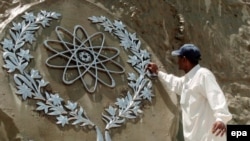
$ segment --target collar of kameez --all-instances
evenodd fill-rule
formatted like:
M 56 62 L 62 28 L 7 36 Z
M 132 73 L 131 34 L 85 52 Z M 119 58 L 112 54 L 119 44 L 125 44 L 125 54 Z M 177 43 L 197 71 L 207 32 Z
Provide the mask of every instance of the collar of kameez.
M 190 79 L 194 76 L 198 69 L 200 69 L 200 65 L 198 64 L 192 68 L 185 76 L 186 78 Z

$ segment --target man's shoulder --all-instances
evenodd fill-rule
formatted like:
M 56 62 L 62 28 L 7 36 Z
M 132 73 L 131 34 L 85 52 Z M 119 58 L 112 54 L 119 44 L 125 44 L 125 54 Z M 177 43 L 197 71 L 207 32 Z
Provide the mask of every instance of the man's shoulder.
M 200 67 L 200 69 L 198 71 L 199 74 L 208 75 L 212 75 L 214 74 L 210 71 L 212 70 L 208 70 L 210 69 L 204 67 Z

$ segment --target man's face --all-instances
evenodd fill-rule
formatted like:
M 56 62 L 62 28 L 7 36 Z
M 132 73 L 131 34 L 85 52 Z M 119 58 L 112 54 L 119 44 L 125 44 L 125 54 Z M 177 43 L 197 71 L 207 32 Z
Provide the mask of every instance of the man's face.
M 185 66 L 187 66 L 185 64 L 187 60 L 184 56 L 178 56 L 178 62 L 179 70 L 185 70 Z

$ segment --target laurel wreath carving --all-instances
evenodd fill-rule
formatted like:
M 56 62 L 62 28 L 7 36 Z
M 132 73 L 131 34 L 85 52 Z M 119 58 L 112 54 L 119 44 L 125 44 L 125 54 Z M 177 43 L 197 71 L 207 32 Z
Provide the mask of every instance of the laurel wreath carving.
M 26 44 L 32 44 L 35 40 L 35 32 L 39 30 L 41 26 L 44 28 L 50 26 L 49 22 L 52 20 L 57 20 L 61 15 L 55 12 L 41 11 L 35 16 L 32 12 L 26 12 L 22 17 L 24 20 L 18 23 L 13 22 L 13 27 L 9 30 L 10 36 L 4 39 L 1 43 L 3 50 L 4 67 L 8 73 L 13 73 L 17 91 L 16 94 L 21 96 L 23 100 L 32 99 L 37 100 L 37 111 L 43 111 L 47 116 L 56 116 L 56 124 L 63 126 L 68 125 L 77 125 L 85 127 L 88 129 L 96 129 L 97 141 L 111 141 L 110 129 L 119 127 L 125 124 L 126 120 L 138 118 L 138 116 L 142 113 L 141 104 L 143 100 L 147 100 L 151 102 L 153 96 L 152 91 L 152 84 L 150 80 L 147 76 L 148 75 L 145 70 L 146 66 L 150 61 L 150 55 L 147 51 L 140 48 L 142 42 L 137 38 L 135 33 L 132 34 L 127 31 L 121 21 L 115 20 L 113 24 L 110 20 L 103 16 L 99 17 L 94 16 L 89 18 L 91 22 L 96 24 L 98 23 L 104 27 L 104 31 L 107 31 L 120 39 L 121 46 L 127 51 L 131 52 L 133 55 L 129 57 L 128 61 L 138 74 L 132 73 L 128 73 L 128 78 L 129 82 L 128 85 L 131 89 L 125 97 L 117 98 L 117 101 L 112 105 L 108 106 L 102 114 L 102 119 L 106 122 L 105 133 L 105 139 L 102 133 L 98 126 L 93 123 L 88 117 L 86 112 L 78 103 L 64 100 L 60 97 L 58 93 L 53 93 L 46 90 L 45 87 L 50 83 L 43 79 L 38 70 L 32 69 L 28 69 L 29 62 L 33 57 L 30 53 L 29 49 L 25 49 Z

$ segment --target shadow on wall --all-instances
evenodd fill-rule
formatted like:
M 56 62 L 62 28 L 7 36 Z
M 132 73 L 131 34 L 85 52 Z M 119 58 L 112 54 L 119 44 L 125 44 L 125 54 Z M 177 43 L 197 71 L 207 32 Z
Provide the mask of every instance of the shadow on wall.
M 179 97 L 177 95 L 169 93 L 164 87 L 161 82 L 156 80 L 157 81 L 154 81 L 156 87 L 157 85 L 157 89 L 162 90 L 162 92 L 160 92 L 161 97 L 162 97 L 164 102 L 166 106 L 175 117 L 170 122 L 172 121 L 173 122 L 177 124 L 172 124 L 171 131 L 169 131 L 172 136 L 172 141 L 184 141 L 183 131 L 182 122 L 181 111 L 178 103 L 179 99 Z M 173 98 L 174 97 L 176 98 Z
M 18 141 L 21 139 L 18 139 L 18 134 L 19 132 L 13 121 L 14 120 L 10 117 L 0 109 L 0 140 L 3 141 Z

